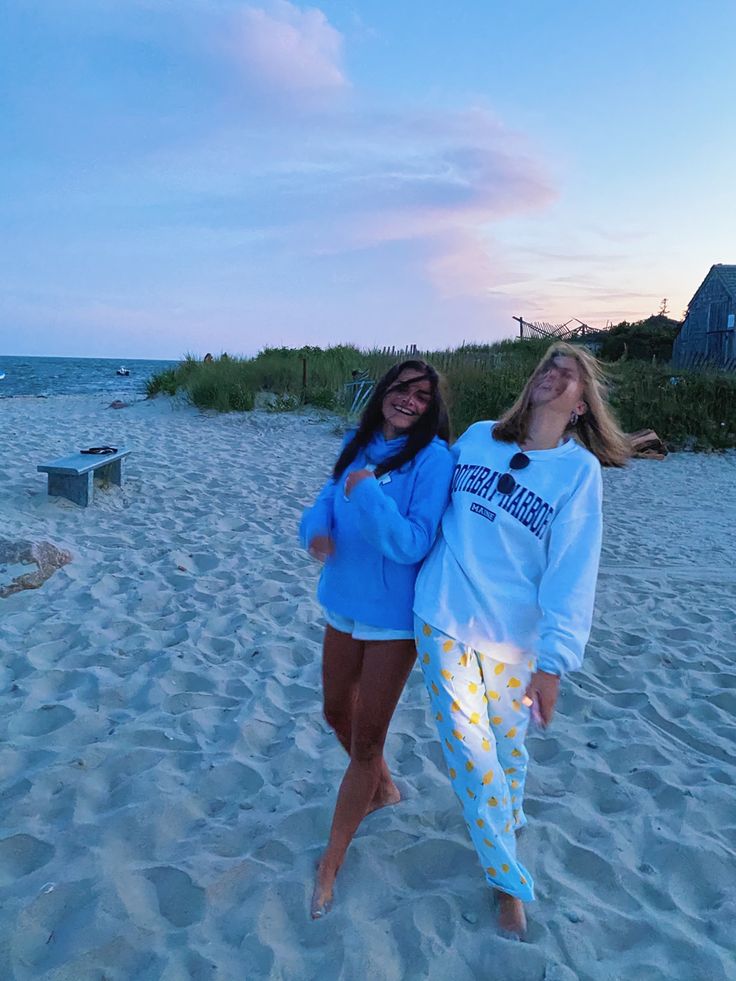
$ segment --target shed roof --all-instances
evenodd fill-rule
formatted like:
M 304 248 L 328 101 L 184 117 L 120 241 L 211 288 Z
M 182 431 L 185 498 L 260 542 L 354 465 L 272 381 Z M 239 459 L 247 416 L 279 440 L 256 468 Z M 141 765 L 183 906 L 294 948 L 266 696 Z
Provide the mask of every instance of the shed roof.
M 736 264 L 719 264 L 714 265 L 711 269 L 716 271 L 726 288 L 733 297 L 736 297 Z

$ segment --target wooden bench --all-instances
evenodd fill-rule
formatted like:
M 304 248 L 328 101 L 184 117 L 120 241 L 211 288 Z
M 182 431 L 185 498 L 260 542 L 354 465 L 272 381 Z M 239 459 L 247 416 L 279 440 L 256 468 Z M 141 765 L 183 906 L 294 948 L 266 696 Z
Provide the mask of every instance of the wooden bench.
M 131 453 L 129 449 L 118 449 L 115 453 L 103 454 L 87 454 L 77 453 L 50 463 L 37 466 L 37 471 L 48 473 L 48 495 L 66 498 L 83 507 L 89 506 L 93 498 L 94 478 L 120 486 L 122 482 L 122 460 Z

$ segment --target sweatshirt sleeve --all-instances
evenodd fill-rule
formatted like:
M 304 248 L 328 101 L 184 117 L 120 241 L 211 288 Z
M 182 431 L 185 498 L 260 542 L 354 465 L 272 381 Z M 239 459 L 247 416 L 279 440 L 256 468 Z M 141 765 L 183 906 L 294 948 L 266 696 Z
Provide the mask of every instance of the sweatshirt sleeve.
M 361 533 L 387 558 L 402 565 L 419 563 L 428 553 L 434 541 L 440 521 L 449 500 L 449 490 L 454 461 L 446 446 L 431 445 L 433 450 L 417 463 L 419 469 L 412 495 L 409 514 L 401 514 L 394 500 L 384 493 L 376 478 L 366 478 L 354 487 L 350 496 L 351 501 L 361 510 Z
M 305 510 L 301 519 L 299 533 L 301 544 L 307 549 L 314 536 L 331 534 L 333 525 L 333 505 L 336 486 L 335 481 L 331 479 L 324 485 L 312 507 Z
M 602 484 L 600 466 L 592 467 L 584 482 L 552 522 L 548 550 L 548 562 L 539 587 L 539 604 L 542 615 L 537 650 L 537 669 L 561 676 L 580 667 L 591 628 L 602 537 Z
M 335 479 L 330 479 L 322 488 L 313 506 L 304 510 L 299 527 L 299 536 L 301 544 L 307 549 L 314 536 L 331 534 L 333 527 L 333 508 L 336 485 Z M 340 454 L 355 434 L 355 430 L 349 430 L 344 437 L 340 449 Z

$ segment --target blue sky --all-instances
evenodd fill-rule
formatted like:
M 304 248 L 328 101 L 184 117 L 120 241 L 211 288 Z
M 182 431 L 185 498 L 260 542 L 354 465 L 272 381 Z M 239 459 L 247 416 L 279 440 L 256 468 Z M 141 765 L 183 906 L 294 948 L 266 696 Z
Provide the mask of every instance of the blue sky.
M 664 296 L 678 317 L 713 262 L 736 262 L 732 224 L 736 209 L 733 45 L 736 38 L 736 5 L 731 2 L 526 0 L 500 4 L 496 0 L 291 3 L 209 0 L 6 0 L 0 20 L 0 223 L 0 354 L 176 358 L 186 351 L 255 353 L 264 343 L 450 346 L 512 335 L 515 315 L 557 323 L 576 316 L 596 326 L 655 313 Z

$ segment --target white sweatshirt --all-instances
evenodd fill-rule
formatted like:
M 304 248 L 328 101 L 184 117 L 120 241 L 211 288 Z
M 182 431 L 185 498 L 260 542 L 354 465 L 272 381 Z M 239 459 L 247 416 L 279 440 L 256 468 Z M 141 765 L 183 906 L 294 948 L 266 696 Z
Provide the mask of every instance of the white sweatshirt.
M 525 469 L 509 472 L 509 462 L 521 447 L 493 439 L 493 422 L 480 422 L 472 425 L 452 447 L 456 462 L 451 489 L 451 502 L 443 517 L 441 531 L 420 572 L 416 586 L 414 610 L 419 617 L 464 644 L 502 662 L 517 663 L 525 657 L 535 657 L 539 669 L 560 675 L 580 667 L 590 631 L 601 543 L 602 517 L 601 467 L 594 455 L 571 439 L 552 449 L 524 451 L 531 462 Z M 518 484 L 509 496 L 496 490 L 500 474 L 511 472 Z

